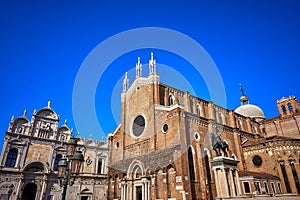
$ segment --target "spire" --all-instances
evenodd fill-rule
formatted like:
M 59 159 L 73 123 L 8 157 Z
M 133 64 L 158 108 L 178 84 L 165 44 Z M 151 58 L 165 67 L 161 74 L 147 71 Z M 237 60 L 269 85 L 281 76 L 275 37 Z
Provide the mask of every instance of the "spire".
M 12 123 L 14 120 L 14 115 L 12 115 L 11 120 Z
M 243 86 L 241 85 L 243 84 L 238 84 L 240 85 L 240 89 L 242 93 L 241 97 L 240 98 L 241 105 L 249 104 L 249 100 L 247 96 L 245 95 Z
M 123 92 L 127 91 L 128 89 L 129 81 L 128 76 L 128 72 L 126 72 L 125 75 L 125 77 L 123 81 Z
M 65 125 L 67 125 L 67 119 L 65 119 L 64 124 Z
M 136 65 L 136 78 L 142 76 L 142 65 L 140 61 L 140 57 L 138 57 L 138 61 Z
M 154 58 L 153 52 L 151 52 L 151 60 L 149 60 L 149 74 L 156 74 L 156 60 Z
M 47 108 L 50 108 L 51 102 L 49 99 L 48 103 Z
M 27 112 L 26 108 L 23 113 L 23 117 L 26 117 Z

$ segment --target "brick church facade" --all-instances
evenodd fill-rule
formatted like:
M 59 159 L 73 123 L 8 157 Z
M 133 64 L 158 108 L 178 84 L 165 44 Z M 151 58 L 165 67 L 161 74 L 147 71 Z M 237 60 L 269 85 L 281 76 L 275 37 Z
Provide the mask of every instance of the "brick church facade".
M 263 111 L 258 107 L 250 103 L 242 88 L 241 106 L 234 110 L 229 110 L 213 103 L 194 96 L 188 92 L 184 92 L 160 82 L 160 76 L 156 72 L 156 63 L 152 54 L 149 63 L 149 76 L 142 77 L 142 65 L 139 59 L 136 65 L 136 78 L 130 85 L 126 74 L 123 83 L 123 91 L 121 95 L 122 108 L 121 113 L 121 122 L 114 132 L 109 134 L 108 138 L 109 144 L 108 199 L 135 200 L 163 199 L 167 200 L 184 199 L 190 200 L 195 199 L 238 198 L 261 196 L 296 197 L 300 194 L 299 176 L 300 172 L 299 162 L 300 156 L 300 133 L 299 129 L 300 119 L 300 110 L 298 100 L 294 97 L 283 98 L 277 102 L 280 116 L 269 119 L 265 119 Z M 224 145 L 228 147 L 217 154 L 218 148 L 213 149 L 213 138 L 219 137 Z
M 156 73 L 156 61 L 151 53 L 148 76 L 142 76 L 142 65 L 139 58 L 136 67 L 136 79 L 130 84 L 126 73 L 123 83 L 121 118 L 120 123 L 113 133 L 108 133 L 108 142 L 89 139 L 83 139 L 78 136 L 78 150 L 83 151 L 84 159 L 82 167 L 72 186 L 68 187 L 66 199 L 75 200 L 184 200 L 233 198 L 238 199 L 264 197 L 275 197 L 279 199 L 299 198 L 300 192 L 300 109 L 298 100 L 295 96 L 284 97 L 276 102 L 280 115 L 266 120 L 261 108 L 250 103 L 242 88 L 241 105 L 233 111 L 172 87 L 160 82 L 160 75 Z M 33 113 L 30 120 L 25 113 L 17 118 L 12 117 L 5 138 L 0 158 L 0 199 L 16 200 L 21 199 L 56 200 L 61 199 L 62 187 L 57 170 L 60 159 L 66 156 L 66 145 L 73 133 L 66 122 L 59 127 L 59 117 L 49 105 Z

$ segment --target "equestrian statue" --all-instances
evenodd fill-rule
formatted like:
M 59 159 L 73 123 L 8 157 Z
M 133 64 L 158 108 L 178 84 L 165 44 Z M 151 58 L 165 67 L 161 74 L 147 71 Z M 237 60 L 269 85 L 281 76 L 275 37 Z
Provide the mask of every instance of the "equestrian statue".
M 217 155 L 218 156 L 222 156 L 221 150 L 223 152 L 224 156 L 228 157 L 227 151 L 229 151 L 229 146 L 227 142 L 226 141 L 222 141 L 220 135 L 221 134 L 219 130 L 217 128 L 216 134 L 211 133 L 211 135 L 210 133 L 212 143 L 213 151 L 214 149 Z

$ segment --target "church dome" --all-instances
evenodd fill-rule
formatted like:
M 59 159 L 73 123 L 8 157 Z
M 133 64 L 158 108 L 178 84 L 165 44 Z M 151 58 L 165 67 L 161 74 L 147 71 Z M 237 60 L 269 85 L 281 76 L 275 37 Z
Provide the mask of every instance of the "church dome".
M 242 105 L 237 108 L 236 108 L 234 112 L 235 112 L 244 116 L 254 118 L 265 118 L 264 114 L 262 110 L 262 109 L 255 105 L 251 104 L 246 104 Z
M 242 94 L 240 98 L 241 106 L 237 107 L 234 112 L 244 116 L 246 117 L 255 118 L 264 119 L 265 117 L 263 112 L 262 109 L 255 105 L 249 103 L 249 100 L 247 96 L 245 95 L 243 86 L 240 83 L 240 87 Z

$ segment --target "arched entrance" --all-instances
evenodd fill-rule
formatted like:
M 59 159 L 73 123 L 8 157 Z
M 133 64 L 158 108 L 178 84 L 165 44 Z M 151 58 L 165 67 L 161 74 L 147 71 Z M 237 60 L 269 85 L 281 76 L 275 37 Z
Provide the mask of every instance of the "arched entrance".
M 121 199 L 124 200 L 149 200 L 150 198 L 150 184 L 149 177 L 146 176 L 146 174 L 144 166 L 142 162 L 137 160 L 134 160 L 130 165 L 128 168 L 128 171 L 126 179 L 122 179 L 121 190 Z
M 24 188 L 22 198 L 22 200 L 35 200 L 37 189 L 37 185 L 34 183 L 28 183 Z

